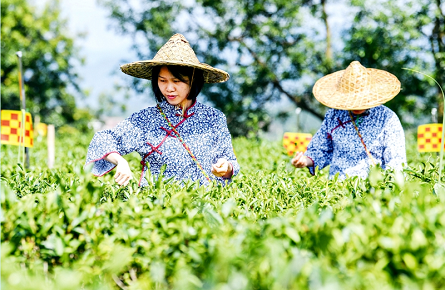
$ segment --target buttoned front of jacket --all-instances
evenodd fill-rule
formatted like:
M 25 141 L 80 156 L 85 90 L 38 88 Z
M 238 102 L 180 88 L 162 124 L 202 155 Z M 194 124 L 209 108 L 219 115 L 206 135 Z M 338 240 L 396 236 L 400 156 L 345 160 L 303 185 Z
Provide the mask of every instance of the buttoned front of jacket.
M 314 161 L 314 166 L 309 168 L 310 172 L 314 174 L 315 167 L 322 169 L 330 164 L 329 175 L 331 178 L 338 173 L 342 179 L 348 176 L 359 176 L 365 178 L 367 177 L 370 165 L 379 163 L 383 169 L 391 168 L 399 171 L 406 162 L 405 139 L 403 129 L 398 118 L 395 113 L 385 106 L 381 105 L 367 110 L 366 112 L 360 115 L 352 115 L 359 131 L 363 139 L 363 143 L 355 128 L 348 111 L 343 110 L 331 109 L 327 112 L 320 128 L 312 139 L 305 154 Z M 368 150 L 372 158 L 366 153 L 365 146 Z

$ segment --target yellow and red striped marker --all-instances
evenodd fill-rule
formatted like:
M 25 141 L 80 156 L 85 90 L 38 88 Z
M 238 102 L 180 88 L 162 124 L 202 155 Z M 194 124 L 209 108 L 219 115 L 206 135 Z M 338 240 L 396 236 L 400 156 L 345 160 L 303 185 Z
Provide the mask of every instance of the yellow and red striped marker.
M 442 124 L 435 123 L 433 124 L 426 124 L 418 126 L 417 138 L 418 152 L 440 152 L 442 132 Z
M 307 149 L 307 147 L 310 142 L 312 138 L 312 134 L 306 133 L 299 133 L 285 132 L 283 138 L 283 145 L 287 152 L 290 156 L 294 155 L 296 151 L 300 151 L 305 152 Z
M 1 144 L 14 145 L 18 146 L 33 147 L 33 135 L 32 118 L 30 113 L 25 113 L 25 128 L 24 145 L 23 140 L 21 124 L 22 120 L 22 112 L 14 110 L 1 110 Z

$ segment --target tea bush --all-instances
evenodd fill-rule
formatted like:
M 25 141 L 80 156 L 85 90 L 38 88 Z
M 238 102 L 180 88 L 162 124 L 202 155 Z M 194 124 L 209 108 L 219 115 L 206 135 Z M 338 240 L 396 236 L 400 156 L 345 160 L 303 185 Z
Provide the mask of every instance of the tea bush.
M 199 187 L 196 183 L 188 182 L 183 186 L 165 179 L 156 180 L 148 174 L 149 186 L 140 189 L 134 180 L 126 187 L 120 187 L 113 183 L 112 173 L 98 179 L 82 168 L 90 136 L 62 136 L 58 138 L 55 169 L 47 169 L 44 140 L 38 140 L 31 152 L 31 168 L 26 170 L 17 163 L 17 148 L 2 146 L 1 235 L 1 285 L 3 289 L 385 289 L 437 289 L 445 286 L 445 190 L 437 180 L 437 155 L 416 153 L 414 136 L 407 134 L 408 167 L 402 174 L 373 168 L 368 179 L 349 178 L 344 181 L 327 178 L 327 169 L 312 176 L 305 170 L 292 168 L 280 143 L 240 138 L 233 141 L 242 172 L 226 187 L 215 186 Z M 128 159 L 136 177 L 141 173 L 137 155 L 131 154 Z

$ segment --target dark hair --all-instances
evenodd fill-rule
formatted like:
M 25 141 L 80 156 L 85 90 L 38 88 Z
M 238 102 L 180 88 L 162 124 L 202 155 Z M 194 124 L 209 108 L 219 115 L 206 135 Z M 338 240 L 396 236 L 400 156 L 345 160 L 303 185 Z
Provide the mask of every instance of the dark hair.
M 183 82 L 189 84 L 186 79 L 188 76 L 188 80 L 193 82 L 187 99 L 192 100 L 193 104 L 196 100 L 196 98 L 199 94 L 202 89 L 204 82 L 203 74 L 202 70 L 191 67 L 174 65 L 166 65 L 166 66 L 173 76 Z M 155 66 L 152 70 L 152 89 L 158 102 L 161 102 L 165 99 L 160 90 L 158 84 L 158 79 L 160 71 L 162 66 Z

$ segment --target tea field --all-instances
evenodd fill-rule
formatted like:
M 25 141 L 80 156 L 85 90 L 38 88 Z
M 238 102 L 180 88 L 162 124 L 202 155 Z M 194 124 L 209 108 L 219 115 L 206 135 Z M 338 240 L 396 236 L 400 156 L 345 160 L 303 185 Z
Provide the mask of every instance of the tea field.
M 402 173 L 385 172 L 377 168 L 372 169 L 368 180 L 353 178 L 342 181 L 327 178 L 327 169 L 312 176 L 305 170 L 292 168 L 280 142 L 242 139 L 233 140 L 242 173 L 228 186 L 198 187 L 194 182 L 181 186 L 168 180 L 155 180 L 149 176 L 149 187 L 141 189 L 137 187 L 137 178 L 126 188 L 114 184 L 111 173 L 98 179 L 83 168 L 87 146 L 92 137 L 73 133 L 58 136 L 55 169 L 47 169 L 45 140 L 38 140 L 31 152 L 31 166 L 27 171 L 17 164 L 17 148 L 2 145 L 1 156 L 1 289 L 67 289 L 337 289 L 445 289 L 445 192 L 438 182 L 437 154 L 416 153 L 414 137 L 409 134 L 407 143 L 409 167 Z M 140 175 L 140 165 L 136 155 L 128 155 L 135 177 Z

